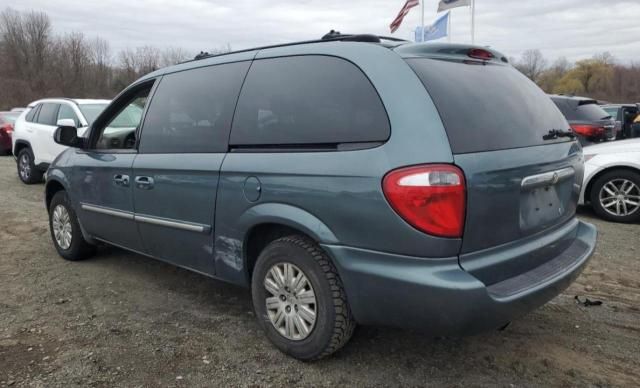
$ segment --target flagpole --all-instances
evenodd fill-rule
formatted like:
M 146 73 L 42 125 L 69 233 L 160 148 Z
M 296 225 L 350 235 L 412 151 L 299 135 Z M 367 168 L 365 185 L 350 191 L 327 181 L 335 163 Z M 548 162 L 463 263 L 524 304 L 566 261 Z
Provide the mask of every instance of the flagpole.
M 471 0 L 471 36 L 472 44 L 475 44 L 475 0 Z
M 421 3 L 421 24 L 422 38 L 421 42 L 424 42 L 424 38 L 425 34 L 424 31 L 425 24 L 424 20 L 425 16 L 425 4 L 424 4 L 426 0 L 422 0 Z
M 452 25 L 451 27 L 452 10 L 449 10 L 448 17 L 447 30 L 448 28 L 447 34 L 449 44 L 452 40 L 451 33 Z

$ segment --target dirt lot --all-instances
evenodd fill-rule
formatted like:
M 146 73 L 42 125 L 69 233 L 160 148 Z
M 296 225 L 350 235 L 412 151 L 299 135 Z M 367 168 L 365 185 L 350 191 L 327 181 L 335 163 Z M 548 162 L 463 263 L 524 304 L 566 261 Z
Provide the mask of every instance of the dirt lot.
M 43 185 L 26 186 L 19 182 L 12 157 L 0 157 L 0 386 L 345 386 L 497 386 L 640 386 L 640 225 L 616 225 L 598 220 L 584 209 L 580 216 L 599 226 L 598 251 L 585 272 L 571 288 L 544 307 L 513 323 L 506 331 L 459 339 L 432 339 L 423 333 L 382 328 L 360 327 L 351 342 L 335 356 L 315 363 L 302 363 L 282 355 L 269 344 L 254 321 L 250 292 L 143 257 L 113 248 L 103 248 L 95 258 L 78 264 L 59 259 L 50 240 L 42 197 Z M 602 306 L 584 307 L 574 302 L 575 295 L 604 301 Z

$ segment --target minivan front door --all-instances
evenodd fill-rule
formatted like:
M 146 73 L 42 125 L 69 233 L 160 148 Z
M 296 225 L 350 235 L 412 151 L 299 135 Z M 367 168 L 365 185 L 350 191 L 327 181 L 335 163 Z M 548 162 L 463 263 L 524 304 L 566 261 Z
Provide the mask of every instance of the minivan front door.
M 88 147 L 77 151 L 72 181 L 72 186 L 76 188 L 79 218 L 83 227 L 91 236 L 118 246 L 139 252 L 143 251 L 135 219 L 135 210 L 133 200 L 133 176 L 132 167 L 137 154 L 135 147 L 136 132 L 142 120 L 144 109 L 153 84 L 153 80 L 127 90 L 110 105 L 95 121 L 91 130 Z
M 134 220 L 134 213 L 131 180 L 133 161 L 136 153 L 104 152 L 97 150 L 84 151 L 80 150 L 76 154 L 72 185 L 76 190 L 79 202 L 78 215 L 84 229 L 92 236 L 110 243 L 130 249 L 140 251 L 141 247 L 140 240 Z
M 162 260 L 206 274 L 215 274 L 213 251 L 214 216 L 220 168 L 226 154 L 229 134 L 233 113 L 242 82 L 249 66 L 249 61 L 203 67 L 163 76 L 156 90 L 144 120 L 138 153 L 133 166 L 133 190 L 137 223 L 146 253 Z

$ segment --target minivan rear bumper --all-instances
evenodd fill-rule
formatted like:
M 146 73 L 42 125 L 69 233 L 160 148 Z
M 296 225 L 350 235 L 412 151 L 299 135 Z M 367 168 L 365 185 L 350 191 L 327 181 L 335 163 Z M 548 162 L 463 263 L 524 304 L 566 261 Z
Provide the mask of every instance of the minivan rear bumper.
M 582 271 L 595 249 L 597 233 L 593 225 L 576 220 L 570 232 L 575 236 L 571 244 L 555 257 L 525 273 L 488 286 L 460 267 L 457 257 L 437 259 L 412 257 L 334 245 L 323 245 L 324 249 L 332 256 L 342 279 L 353 314 L 357 323 L 419 329 L 435 336 L 473 334 L 498 328 L 551 300 L 570 285 Z

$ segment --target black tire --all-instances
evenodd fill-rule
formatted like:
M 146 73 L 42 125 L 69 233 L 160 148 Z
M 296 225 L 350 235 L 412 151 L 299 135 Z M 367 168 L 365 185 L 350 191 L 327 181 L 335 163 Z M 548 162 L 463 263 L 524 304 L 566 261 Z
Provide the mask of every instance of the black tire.
M 618 180 L 626 180 L 631 182 L 635 185 L 636 189 L 634 189 L 628 194 L 635 195 L 640 195 L 640 173 L 629 170 L 620 169 L 610 171 L 597 178 L 593 185 L 592 185 L 589 197 L 592 206 L 597 215 L 602 218 L 613 222 L 630 223 L 640 221 L 640 208 L 639 208 L 627 215 L 619 215 L 613 214 L 606 209 L 600 200 L 600 194 L 606 184 Z M 632 201 L 637 201 L 637 199 L 632 199 Z
M 259 323 L 269 339 L 279 350 L 291 356 L 304 361 L 315 360 L 330 355 L 346 344 L 353 334 L 356 324 L 350 310 L 343 285 L 335 267 L 329 258 L 316 243 L 305 237 L 293 235 L 281 238 L 272 242 L 262 251 L 257 260 L 252 277 L 252 293 L 255 312 Z M 266 299 L 269 294 L 263 284 L 268 271 L 277 263 L 291 263 L 300 269 L 308 279 L 316 295 L 317 304 L 315 325 L 306 338 L 299 340 L 289 339 L 282 335 L 271 322 L 267 312 Z
M 43 172 L 41 171 L 35 166 L 33 153 L 30 148 L 24 148 L 18 153 L 17 166 L 18 175 L 22 182 L 26 184 L 34 184 L 42 182 L 43 178 Z
M 72 207 L 65 191 L 58 191 L 52 198 L 49 209 L 49 224 L 52 241 L 59 255 L 67 260 L 74 261 L 82 260 L 90 257 L 95 253 L 96 247 L 85 240 L 79 225 L 76 214 Z M 69 247 L 63 248 L 56 239 L 53 225 L 54 213 L 59 206 L 63 207 L 68 213 L 71 229 L 71 241 Z

